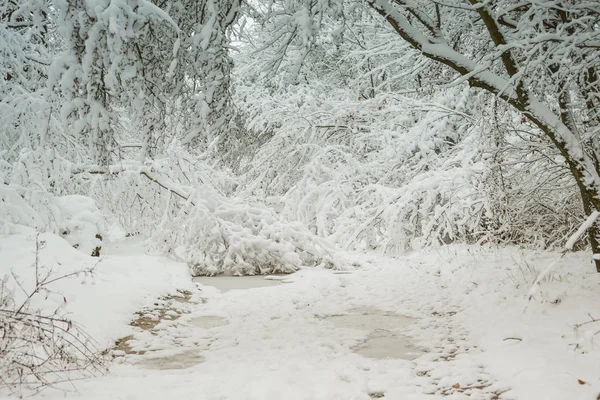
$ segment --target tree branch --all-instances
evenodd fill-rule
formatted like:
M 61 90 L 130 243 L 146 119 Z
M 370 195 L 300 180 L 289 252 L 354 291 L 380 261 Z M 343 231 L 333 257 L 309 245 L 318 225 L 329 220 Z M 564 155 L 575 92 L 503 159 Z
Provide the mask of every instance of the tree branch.
M 584 151 L 576 134 L 569 129 L 551 109 L 527 93 L 523 82 L 519 83 L 516 89 L 512 82 L 492 72 L 455 50 L 440 36 L 430 39 L 414 27 L 400 11 L 394 7 L 394 3 L 402 4 L 404 10 L 414 15 L 420 13 L 416 6 L 410 6 L 405 2 L 386 0 L 366 0 L 368 5 L 385 18 L 401 37 L 422 54 L 451 68 L 463 76 L 468 76 L 467 80 L 471 86 L 481 88 L 503 99 L 525 115 L 532 122 L 542 130 L 568 162 L 569 168 L 577 183 L 585 188 L 591 203 L 596 209 L 600 211 L 600 177 L 588 155 Z M 509 73 L 515 75 L 519 73 L 517 64 L 509 53 L 510 57 L 506 57 L 505 67 Z M 505 43 L 505 40 L 498 29 L 499 36 L 491 39 L 499 43 Z M 489 23 L 493 25 L 488 30 L 493 32 L 497 27 L 493 18 Z

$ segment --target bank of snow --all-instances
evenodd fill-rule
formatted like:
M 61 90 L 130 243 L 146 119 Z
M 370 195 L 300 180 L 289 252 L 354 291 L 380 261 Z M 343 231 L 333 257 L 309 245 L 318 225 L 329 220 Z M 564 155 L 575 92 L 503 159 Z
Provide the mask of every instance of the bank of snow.
M 570 253 L 562 257 L 558 253 L 522 250 L 515 247 L 481 250 L 465 247 L 449 247 L 437 253 L 417 257 L 427 264 L 437 264 L 449 296 L 459 298 L 464 307 L 455 317 L 468 331 L 472 342 L 482 350 L 476 357 L 497 380 L 510 386 L 510 390 L 503 398 L 511 399 L 578 400 L 596 399 L 600 394 L 600 321 L 592 323 L 592 318 L 600 320 L 600 274 L 596 273 L 588 252 Z M 529 298 L 536 277 L 553 262 L 557 262 L 556 266 Z
M 38 271 L 42 277 L 49 273 L 52 279 L 95 266 L 93 274 L 82 274 L 54 282 L 48 286 L 50 293 L 41 293 L 33 298 L 32 307 L 51 312 L 58 307 L 62 307 L 61 312 L 80 325 L 98 342 L 101 349 L 110 346 L 114 340 L 128 334 L 131 328 L 128 324 L 136 311 L 153 303 L 158 296 L 173 293 L 178 289 L 192 289 L 192 285 L 187 266 L 162 257 L 146 255 L 133 240 L 128 243 L 126 251 L 115 251 L 111 255 L 111 246 L 105 247 L 100 258 L 90 257 L 74 248 L 59 236 L 43 232 L 39 237 Z M 16 285 L 15 277 L 28 293 L 35 287 L 36 231 L 29 228 L 13 225 L 10 234 L 0 235 L 0 276 L 9 288 L 14 290 L 17 301 L 24 299 L 24 292 Z

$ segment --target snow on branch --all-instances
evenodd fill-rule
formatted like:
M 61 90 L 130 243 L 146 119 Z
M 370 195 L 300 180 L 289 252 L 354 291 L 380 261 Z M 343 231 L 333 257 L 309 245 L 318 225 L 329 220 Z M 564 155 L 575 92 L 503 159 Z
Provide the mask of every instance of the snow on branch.
M 175 214 L 166 213 L 160 226 L 151 237 L 151 242 L 157 248 L 187 262 L 193 275 L 217 275 L 222 274 L 245 275 L 280 273 L 290 273 L 304 266 L 341 267 L 343 262 L 331 244 L 326 240 L 315 235 L 300 223 L 294 223 L 283 220 L 271 209 L 259 203 L 249 203 L 245 200 L 225 197 L 206 185 L 188 197 L 186 202 L 174 210 Z M 155 180 L 155 174 L 151 180 L 172 191 L 180 189 L 170 182 Z
M 180 253 L 190 266 L 193 275 L 216 275 L 220 274 L 249 275 L 293 272 L 303 266 L 341 267 L 340 262 L 333 247 L 325 240 L 314 235 L 301 224 L 282 220 L 270 209 L 259 204 L 251 205 L 230 201 L 215 201 L 208 193 L 202 193 L 196 205 L 185 207 L 176 218 L 165 223 L 166 231 L 171 233 L 172 245 L 180 245 Z M 157 239 L 162 240 L 164 236 L 159 235 Z
M 132 162 L 129 166 L 110 169 L 84 168 L 78 167 L 77 171 L 83 171 L 96 175 L 108 175 L 122 179 L 132 175 L 141 176 L 177 197 L 177 201 L 168 203 L 159 225 L 150 234 L 153 247 L 188 263 L 194 275 L 210 275 L 227 274 L 246 275 L 293 272 L 303 266 L 341 267 L 343 262 L 331 244 L 311 232 L 302 224 L 289 222 L 281 218 L 271 209 L 259 203 L 224 196 L 207 183 L 196 188 L 180 184 L 168 177 L 178 175 L 177 171 L 165 169 L 163 165 L 137 165 Z
M 581 225 L 577 231 L 570 237 L 565 246 L 566 250 L 572 250 L 575 244 L 587 230 L 591 228 L 594 224 L 597 219 L 600 215 L 600 211 L 593 211 L 588 217 Z

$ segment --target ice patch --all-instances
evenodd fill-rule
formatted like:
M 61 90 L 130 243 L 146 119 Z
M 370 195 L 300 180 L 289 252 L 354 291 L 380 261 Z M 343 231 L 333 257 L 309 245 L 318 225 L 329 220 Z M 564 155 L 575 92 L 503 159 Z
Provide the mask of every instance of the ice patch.
M 165 357 L 157 358 L 147 358 L 135 364 L 143 368 L 154 370 L 167 370 L 186 369 L 202 363 L 205 359 L 200 355 L 191 352 L 189 353 L 181 353 Z
M 244 276 L 240 277 L 236 276 L 219 276 L 213 277 L 201 276 L 193 278 L 193 281 L 201 284 L 205 286 L 212 286 L 224 292 L 234 290 L 241 290 L 272 286 L 277 286 L 284 282 L 280 279 L 268 279 L 261 275 L 255 275 L 253 276 Z
M 369 337 L 364 344 L 359 346 L 354 349 L 355 353 L 369 358 L 382 359 L 388 358 L 397 359 L 412 360 L 420 356 L 423 352 L 415 348 L 407 337 L 403 335 L 380 332 L 368 336 Z
M 353 314 L 343 315 L 336 315 L 326 316 L 324 319 L 333 323 L 336 327 L 340 328 L 361 330 L 370 332 L 369 336 L 364 343 L 354 348 L 355 352 L 365 357 L 380 359 L 393 358 L 411 360 L 419 356 L 422 352 L 412 345 L 409 338 L 397 332 L 397 330 L 408 327 L 416 319 L 397 314 L 388 313 L 372 308 L 356 308 L 349 311 Z

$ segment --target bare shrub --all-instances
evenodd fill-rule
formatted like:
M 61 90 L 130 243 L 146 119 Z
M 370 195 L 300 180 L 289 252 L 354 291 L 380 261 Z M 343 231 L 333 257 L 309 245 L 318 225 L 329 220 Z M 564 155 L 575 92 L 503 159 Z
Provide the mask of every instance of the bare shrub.
M 63 307 L 67 300 L 63 297 L 64 304 L 50 311 L 34 308 L 31 302 L 40 300 L 46 306 L 50 297 L 54 298 L 61 295 L 51 289 L 52 284 L 64 279 L 93 273 L 95 266 L 70 273 L 56 276 L 52 270 L 40 267 L 39 250 L 46 243 L 39 240 L 39 233 L 36 239 L 35 264 L 35 286 L 30 290 L 26 290 L 24 284 L 14 272 L 0 280 L 0 389 L 7 388 L 13 395 L 20 397 L 29 392 L 35 393 L 62 382 L 70 382 L 74 380 L 105 373 L 107 369 L 106 360 L 99 350 L 95 341 L 79 326 L 66 316 Z M 26 299 L 16 300 L 23 297 L 16 291 L 21 291 Z

